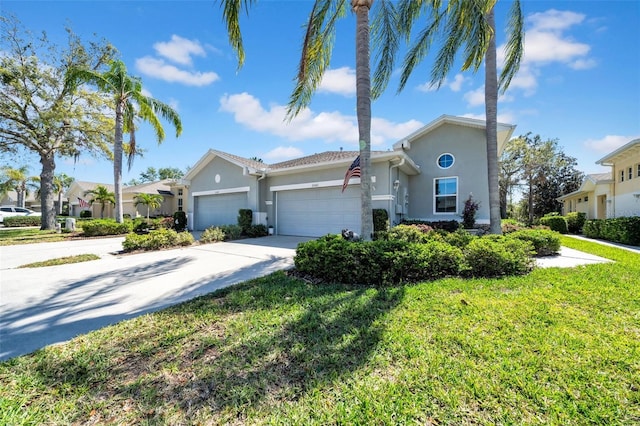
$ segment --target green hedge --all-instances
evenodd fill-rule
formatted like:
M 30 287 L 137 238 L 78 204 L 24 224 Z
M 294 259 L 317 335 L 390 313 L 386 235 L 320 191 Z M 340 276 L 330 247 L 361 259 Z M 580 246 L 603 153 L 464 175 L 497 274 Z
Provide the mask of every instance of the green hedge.
M 194 241 L 192 234 L 187 232 L 181 232 L 179 233 L 171 229 L 159 229 L 151 231 L 147 234 L 143 234 L 129 233 L 125 238 L 123 245 L 123 249 L 126 251 L 143 250 L 155 250 L 180 246 L 190 246 Z
M 205 243 L 220 242 L 225 240 L 226 236 L 223 230 L 219 227 L 210 227 L 204 230 L 201 235 L 199 240 L 201 243 Z
M 387 231 L 389 228 L 389 215 L 386 209 L 373 209 L 373 221 L 374 233 L 383 231 Z
M 133 231 L 133 222 L 127 221 L 120 223 L 117 222 L 113 219 L 97 219 L 89 221 L 84 221 L 82 225 L 83 234 L 88 237 L 95 236 L 102 236 L 126 234 Z
M 561 243 L 559 234 L 556 232 L 548 230 L 536 229 L 524 229 L 512 232 L 508 234 L 508 238 L 513 238 L 525 241 L 529 241 L 533 246 L 536 256 L 546 256 L 555 254 L 559 252 Z
M 570 212 L 565 216 L 567 223 L 568 228 L 568 232 L 574 234 L 579 234 L 582 230 L 583 227 L 586 220 L 586 213 L 580 212 Z
M 241 228 L 243 234 L 246 234 L 252 224 L 253 220 L 253 213 L 251 209 L 240 209 L 237 219 L 237 223 Z
M 567 220 L 562 216 L 554 215 L 545 216 L 540 219 L 540 224 L 548 227 L 552 230 L 564 234 L 568 233 L 568 229 Z
M 4 227 L 20 227 L 37 226 L 41 226 L 41 216 L 10 216 L 12 217 L 7 217 L 3 219 Z
M 464 251 L 467 269 L 464 274 L 474 277 L 495 277 L 526 274 L 533 269 L 535 263 L 532 257 L 534 252 L 532 244 L 530 242 L 512 238 L 493 235 L 490 238 L 484 237 L 475 239 L 468 244 Z
M 590 238 L 596 238 L 624 244 L 640 246 L 640 217 L 635 216 L 631 217 L 624 217 L 608 219 L 599 219 L 587 220 L 583 227 L 583 234 Z

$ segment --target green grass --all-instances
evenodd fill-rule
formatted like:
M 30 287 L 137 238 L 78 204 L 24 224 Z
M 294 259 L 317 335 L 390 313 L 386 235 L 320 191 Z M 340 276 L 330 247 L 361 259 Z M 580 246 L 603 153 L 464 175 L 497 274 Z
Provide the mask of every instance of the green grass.
M 66 256 L 68 257 L 57 258 L 45 261 L 31 263 L 19 266 L 17 268 L 28 268 L 43 267 L 60 265 L 67 264 L 77 263 L 100 259 L 100 257 L 94 254 L 80 254 L 82 255 Z
M 380 289 L 336 285 L 316 286 L 278 273 L 213 293 L 166 310 L 130 320 L 0 364 L 0 424 L 462 424 L 573 425 L 596 424 L 640 425 L 640 255 L 563 236 L 563 245 L 613 259 L 615 263 L 583 266 L 571 269 L 539 269 L 527 276 L 499 279 L 466 280 L 453 278 L 410 286 Z
M 0 245 L 7 246 L 7 245 L 24 244 L 29 244 L 43 242 L 48 242 L 63 241 L 71 238 L 72 234 L 68 233 L 58 233 L 55 231 L 42 231 L 38 229 L 30 228 L 26 229 L 18 229 L 0 230 Z

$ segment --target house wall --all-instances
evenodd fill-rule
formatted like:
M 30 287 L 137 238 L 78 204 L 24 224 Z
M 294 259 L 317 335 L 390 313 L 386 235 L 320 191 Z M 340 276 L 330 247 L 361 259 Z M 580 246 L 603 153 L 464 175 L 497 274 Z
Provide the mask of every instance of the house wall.
M 640 155 L 629 155 L 626 159 L 617 161 L 612 168 L 615 182 L 614 185 L 615 194 L 613 210 L 611 217 L 640 216 L 640 178 L 638 169 L 640 162 Z M 624 179 L 622 179 L 622 173 L 624 173 Z
M 479 223 L 489 223 L 489 200 L 486 146 L 484 129 L 478 129 L 448 124 L 444 124 L 418 139 L 411 142 L 408 154 L 421 168 L 421 174 L 409 177 L 408 218 L 433 221 L 446 220 L 460 220 L 466 199 L 472 194 L 475 201 L 481 203 L 475 219 Z M 458 177 L 457 213 L 434 213 L 434 178 Z M 454 165 L 447 169 L 441 169 L 437 164 L 437 160 L 443 153 L 451 153 L 455 159 Z

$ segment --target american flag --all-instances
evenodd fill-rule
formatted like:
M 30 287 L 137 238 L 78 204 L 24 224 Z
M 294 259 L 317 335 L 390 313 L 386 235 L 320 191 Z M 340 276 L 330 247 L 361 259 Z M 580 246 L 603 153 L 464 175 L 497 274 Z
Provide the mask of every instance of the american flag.
M 342 192 L 345 192 L 344 191 L 348 185 L 351 177 L 361 177 L 360 156 L 358 156 L 352 163 L 345 174 L 344 180 L 342 188 Z
M 77 197 L 79 204 L 81 208 L 85 208 L 90 207 L 91 204 L 83 199 L 79 197 Z

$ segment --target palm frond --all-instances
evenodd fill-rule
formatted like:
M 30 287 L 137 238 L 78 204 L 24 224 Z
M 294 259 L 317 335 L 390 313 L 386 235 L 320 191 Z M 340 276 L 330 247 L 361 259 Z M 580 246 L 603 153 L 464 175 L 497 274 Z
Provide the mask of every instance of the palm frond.
M 388 0 L 379 0 L 375 5 L 374 19 L 372 25 L 372 45 L 376 50 L 375 56 L 377 63 L 373 76 L 372 97 L 375 99 L 379 97 L 385 89 L 392 75 L 395 64 L 395 60 L 399 46 L 400 35 L 397 24 L 398 20 L 397 16 L 397 12 L 392 2 Z
M 249 10 L 256 0 L 220 0 L 220 3 L 223 10 L 223 16 L 225 24 L 227 28 L 229 42 L 238 59 L 238 70 L 242 68 L 245 60 L 245 55 L 240 25 L 240 14 L 243 9 L 247 15 Z
M 509 14 L 509 25 L 508 23 L 509 35 L 505 50 L 505 63 L 499 79 L 499 84 L 500 92 L 504 93 L 507 89 L 512 79 L 518 71 L 524 51 L 524 20 L 519 0 L 513 0 Z

